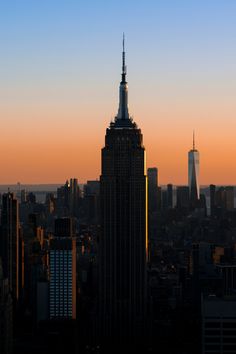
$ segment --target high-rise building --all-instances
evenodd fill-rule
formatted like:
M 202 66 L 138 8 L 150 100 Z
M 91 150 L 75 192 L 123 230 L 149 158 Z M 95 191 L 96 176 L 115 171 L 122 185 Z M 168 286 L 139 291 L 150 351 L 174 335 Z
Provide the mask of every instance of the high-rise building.
M 215 195 L 215 202 L 216 208 L 219 208 L 225 210 L 233 210 L 234 208 L 234 187 L 232 186 L 228 186 L 224 187 L 220 187 L 216 190 Z
M 162 190 L 161 197 L 162 204 L 162 208 L 163 210 L 167 210 L 168 208 L 168 201 L 167 194 L 167 190 Z
M 9 287 L 12 293 L 14 300 L 17 300 L 19 295 L 19 223 L 18 202 L 13 193 L 8 192 L 3 195 L 2 198 L 1 227 L 1 248 L 0 246 L 2 261 L 4 278 L 8 278 L 9 282 Z
M 123 56 L 122 79 L 120 85 L 120 99 L 118 113 L 114 120 L 106 131 L 105 146 L 102 150 L 102 171 L 100 179 L 101 205 L 101 235 L 99 245 L 100 275 L 100 300 L 101 330 L 104 337 L 117 337 L 121 340 L 131 339 L 142 327 L 146 311 L 147 300 L 146 287 L 147 246 L 148 242 L 147 231 L 147 183 L 145 159 L 145 149 L 143 145 L 142 133 L 130 116 L 128 110 L 128 85 L 126 81 L 125 50 L 123 41 Z
M 71 217 L 62 217 L 64 218 L 59 218 L 55 220 L 55 236 L 58 237 L 73 237 L 74 235 L 75 230 L 74 223 L 74 219 Z
M 168 208 L 173 208 L 173 186 L 172 184 L 168 184 L 167 187 L 167 200 Z
M 235 297 L 218 298 L 212 295 L 202 299 L 202 353 L 205 354 L 217 353 L 222 354 L 228 353 L 231 354 L 236 353 L 236 314 Z
M 100 203 L 100 181 L 87 181 L 87 183 L 84 187 L 84 198 L 83 198 L 85 210 L 87 224 L 97 224 L 99 223 Z
M 1 256 L 0 259 L 0 354 L 11 354 L 13 345 L 13 309 L 12 298 L 10 294 L 8 279 L 4 277 Z
M 211 216 L 213 216 L 215 212 L 216 204 L 216 199 L 215 201 L 216 195 L 216 186 L 212 184 L 211 184 L 209 188 L 210 190 L 210 210 Z
M 69 200 L 70 206 L 70 212 L 72 216 L 78 216 L 78 212 L 79 198 L 79 191 L 78 180 L 75 178 L 71 178 L 70 181 L 70 202 Z
M 199 153 L 197 149 L 196 151 L 195 144 L 195 137 L 193 132 L 193 147 L 188 153 L 188 182 L 190 197 L 190 204 L 192 207 L 196 207 L 200 198 L 199 177 Z
M 66 218 L 56 220 L 56 228 L 58 237 L 55 237 L 50 240 L 49 261 L 49 273 L 50 277 L 49 292 L 49 313 L 50 319 L 76 319 L 76 242 L 75 238 L 71 237 L 71 222 Z M 64 234 L 61 233 L 64 229 Z
M 217 271 L 218 271 L 222 278 L 222 285 L 223 295 L 226 296 L 230 296 L 235 295 L 236 291 L 236 265 L 234 264 L 218 264 L 216 267 Z
M 177 197 L 177 208 L 182 208 L 186 209 L 189 208 L 189 187 L 187 186 L 178 186 L 176 191 Z
M 66 216 L 70 214 L 69 212 L 70 206 L 70 188 L 69 183 L 70 182 L 66 181 L 65 185 L 64 185 L 57 189 L 57 193 L 56 206 L 57 213 L 60 217 L 62 216 Z
M 156 167 L 152 167 L 147 169 L 148 185 L 148 202 L 149 212 L 153 212 L 157 211 L 158 205 L 158 170 Z
M 27 201 L 27 191 L 24 189 L 22 189 L 21 192 L 21 203 L 26 203 Z
M 148 182 L 151 187 L 153 188 L 157 188 L 158 184 L 158 169 L 155 167 L 151 167 L 147 169 Z

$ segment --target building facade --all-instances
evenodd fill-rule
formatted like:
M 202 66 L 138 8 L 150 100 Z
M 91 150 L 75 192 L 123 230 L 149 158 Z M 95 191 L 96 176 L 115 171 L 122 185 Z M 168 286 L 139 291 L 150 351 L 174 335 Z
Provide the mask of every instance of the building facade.
M 138 332 L 142 327 L 145 316 L 147 299 L 146 284 L 147 246 L 148 242 L 147 231 L 147 182 L 145 160 L 145 151 L 141 131 L 132 120 L 128 111 L 128 87 L 126 79 L 125 53 L 123 48 L 123 57 L 122 80 L 120 84 L 120 101 L 118 113 L 114 120 L 106 131 L 105 146 L 102 150 L 102 171 L 100 179 L 101 205 L 101 235 L 99 243 L 99 300 L 101 325 L 100 329 L 103 336 L 109 338 L 116 337 L 128 340 Z
M 64 238 L 61 234 L 61 232 L 68 224 L 69 230 L 71 226 L 70 221 L 65 218 L 58 220 L 57 224 L 60 236 L 61 237 L 55 237 L 50 240 L 49 261 L 49 273 L 50 277 L 49 292 L 49 313 L 50 319 L 76 319 L 76 239 L 70 236 L 70 230 L 65 232 Z
M 195 139 L 193 134 L 193 147 L 188 153 L 188 181 L 190 200 L 190 206 L 195 207 L 196 207 L 200 198 L 199 176 L 199 153 L 197 149 L 196 151 L 195 144 Z
M 18 202 L 13 193 L 8 192 L 8 193 L 3 194 L 2 199 L 1 224 L 1 253 L 4 277 L 8 278 L 10 291 L 12 292 L 12 296 L 14 300 L 17 300 L 19 296 L 19 249 L 19 219 Z
M 236 314 L 235 297 L 222 298 L 218 298 L 214 296 L 210 296 L 207 298 L 202 299 L 202 353 L 205 354 L 227 354 L 236 353 Z

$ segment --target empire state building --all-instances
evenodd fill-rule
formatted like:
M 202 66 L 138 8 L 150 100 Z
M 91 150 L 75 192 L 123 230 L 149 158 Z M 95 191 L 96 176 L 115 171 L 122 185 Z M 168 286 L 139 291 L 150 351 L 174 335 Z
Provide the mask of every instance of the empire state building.
M 146 312 L 147 295 L 146 291 L 147 239 L 147 181 L 145 159 L 145 150 L 141 131 L 129 115 L 128 104 L 128 86 L 126 78 L 125 52 L 123 39 L 122 68 L 122 77 L 119 90 L 119 107 L 117 115 L 106 131 L 105 146 L 102 150 L 102 168 L 100 180 L 101 191 L 101 236 L 99 244 L 99 264 L 100 268 L 99 275 L 99 295 L 101 330 L 104 338 L 116 338 L 122 342 L 131 340 L 137 337 L 142 330 Z

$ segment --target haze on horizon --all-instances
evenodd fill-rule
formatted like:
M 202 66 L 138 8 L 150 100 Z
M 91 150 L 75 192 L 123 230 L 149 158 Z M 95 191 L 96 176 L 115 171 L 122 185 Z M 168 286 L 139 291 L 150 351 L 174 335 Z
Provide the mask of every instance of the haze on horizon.
M 100 177 L 101 149 L 104 144 L 105 131 L 118 110 L 118 91 L 121 71 L 122 31 L 126 33 L 127 75 L 129 86 L 129 110 L 142 131 L 147 154 L 147 167 L 158 166 L 160 183 L 187 184 L 187 152 L 191 149 L 193 128 L 196 133 L 196 146 L 200 153 L 200 185 L 215 184 L 236 184 L 236 142 L 235 138 L 236 132 L 236 25 L 235 21 L 236 1 L 200 0 L 196 2 L 181 0 L 172 2 L 151 0 L 147 1 L 95 1 L 83 2 L 72 0 L 33 1 L 28 0 L 0 2 L 0 43 L 1 47 L 0 70 L 0 115 L 1 119 L 0 162 L 1 169 L 0 184 L 15 183 L 19 181 L 23 184 L 58 183 L 72 177 L 77 177 L 81 183 Z

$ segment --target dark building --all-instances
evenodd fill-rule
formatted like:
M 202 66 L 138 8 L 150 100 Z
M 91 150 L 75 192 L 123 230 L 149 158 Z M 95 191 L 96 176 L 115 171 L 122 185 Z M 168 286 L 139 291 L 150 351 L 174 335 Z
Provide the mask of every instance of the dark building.
M 167 187 L 167 202 L 168 208 L 173 208 L 173 186 L 172 184 L 168 184 Z
M 214 215 L 215 211 L 216 203 L 215 197 L 217 196 L 215 196 L 216 192 L 216 186 L 211 184 L 210 187 L 210 210 L 211 216 Z
M 223 295 L 226 296 L 231 296 L 236 294 L 236 265 L 234 264 L 220 264 L 218 265 L 217 266 L 217 270 L 221 276 L 222 278 L 223 283 L 222 285 Z
M 149 210 L 150 212 L 154 212 L 157 211 L 158 205 L 158 169 L 155 167 L 151 167 L 153 168 L 148 168 L 147 172 L 148 180 L 148 204 Z
M 78 180 L 75 178 L 71 178 L 70 181 L 70 192 L 69 196 L 70 214 L 73 216 L 78 216 L 79 197 L 79 191 Z
M 27 201 L 30 203 L 35 204 L 36 202 L 36 197 L 34 193 L 30 192 L 27 196 Z
M 55 220 L 55 236 L 58 237 L 72 237 L 74 234 L 74 222 L 73 218 L 69 217 L 65 217 L 63 218 L 59 218 Z
M 166 189 L 161 191 L 161 201 L 162 209 L 164 209 L 164 210 L 173 208 L 173 186 L 172 184 L 168 184 L 166 188 Z
M 91 181 L 87 181 L 86 185 L 84 187 L 84 194 L 87 195 L 97 195 L 97 197 L 100 193 L 100 181 L 96 180 L 89 180 Z
M 216 205 L 226 210 L 233 210 L 234 208 L 234 187 L 230 186 L 225 186 L 227 187 L 220 187 L 216 192 Z
M 143 334 L 143 326 L 146 310 L 147 301 L 146 286 L 147 242 L 147 182 L 145 162 L 145 149 L 143 145 L 141 131 L 129 116 L 128 107 L 128 86 L 126 80 L 125 54 L 123 48 L 123 61 L 122 80 L 120 84 L 120 100 L 118 113 L 114 120 L 106 131 L 105 146 L 102 150 L 102 173 L 100 178 L 101 204 L 101 234 L 99 246 L 100 275 L 100 300 L 101 330 L 103 337 L 106 342 L 115 337 L 118 343 L 127 343 L 135 337 L 139 331 Z
M 168 201 L 167 194 L 167 190 L 163 190 L 161 194 L 162 208 L 163 210 L 167 210 L 168 208 Z
M 202 318 L 202 354 L 209 354 L 213 353 L 226 354 L 231 354 L 236 353 L 236 314 L 235 297 L 219 298 L 213 295 L 208 295 L 210 296 L 202 298 L 202 312 L 201 310 Z
M 9 287 L 8 280 L 7 278 L 4 278 L 2 266 L 2 261 L 0 257 L 0 353 L 3 354 L 11 354 L 12 352 L 13 338 L 13 321 L 12 323 L 13 315 L 13 311 L 12 300 Z
M 57 214 L 60 216 L 64 216 L 69 214 L 70 196 L 70 188 L 69 183 L 70 182 L 66 181 L 65 185 L 57 189 L 57 197 L 56 204 Z
M 1 227 L 1 253 L 4 277 L 9 279 L 9 287 L 12 292 L 13 298 L 17 300 L 19 295 L 19 225 L 18 206 L 18 202 L 13 193 L 8 192 L 3 195 L 2 198 Z
M 180 208 L 185 208 L 185 209 L 189 208 L 190 203 L 189 196 L 189 187 L 185 186 L 180 186 L 178 187 L 177 188 L 177 207 Z
M 100 182 L 98 181 L 87 181 L 87 183 L 84 187 L 84 206 L 87 224 L 98 224 L 99 222 L 100 202 Z

